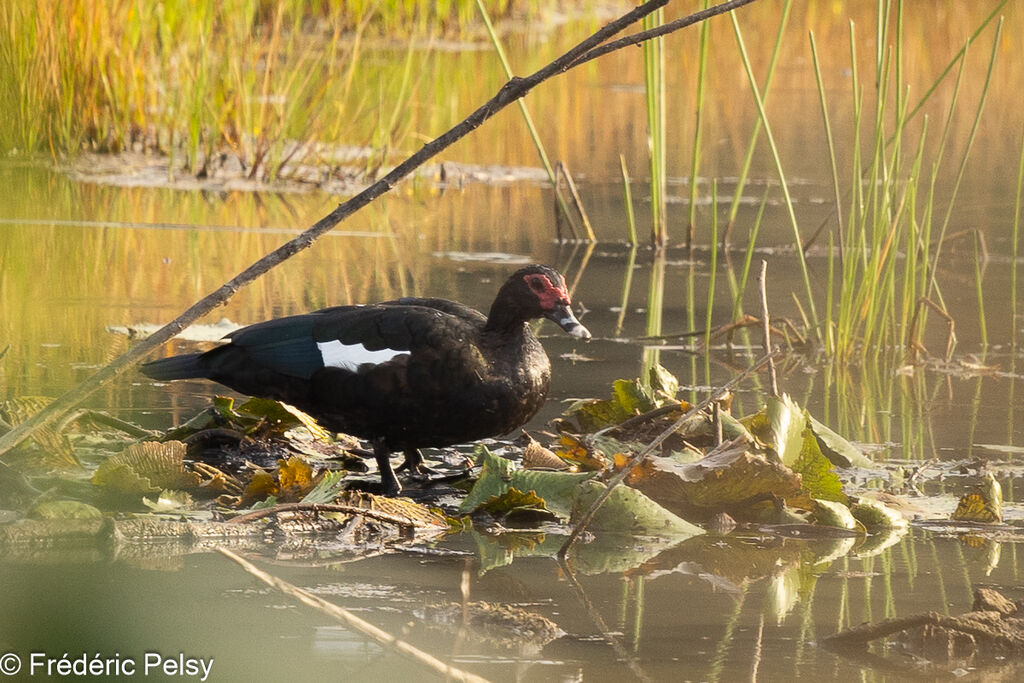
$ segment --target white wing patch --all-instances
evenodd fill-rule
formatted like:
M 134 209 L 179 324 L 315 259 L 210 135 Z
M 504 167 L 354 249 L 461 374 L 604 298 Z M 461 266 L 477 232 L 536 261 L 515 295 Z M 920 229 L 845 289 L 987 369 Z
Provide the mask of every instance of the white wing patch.
M 356 373 L 362 365 L 376 366 L 387 362 L 397 357 L 410 355 L 409 351 L 392 350 L 387 348 L 373 351 L 369 350 L 361 343 L 350 344 L 346 345 L 338 340 L 322 342 L 317 342 L 325 367 L 336 367 Z

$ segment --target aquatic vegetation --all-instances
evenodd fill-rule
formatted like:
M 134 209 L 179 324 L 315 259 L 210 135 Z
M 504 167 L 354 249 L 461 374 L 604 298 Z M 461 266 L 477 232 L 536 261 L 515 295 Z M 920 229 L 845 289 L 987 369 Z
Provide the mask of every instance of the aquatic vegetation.
M 13 0 L 0 8 L 0 151 L 61 157 L 83 151 L 156 151 L 184 159 L 189 174 L 213 173 L 225 154 L 238 159 L 248 177 L 273 179 L 285 165 L 319 153 L 318 144 L 362 139 L 366 128 L 354 124 L 368 105 L 348 98 L 366 34 L 377 32 L 393 36 L 464 30 L 476 12 L 472 0 L 457 0 L 436 6 L 419 2 L 277 2 L 271 7 L 256 0 L 232 0 L 210 4 L 173 0 L 157 3 L 86 0 L 68 2 Z M 409 123 L 392 120 L 375 142 L 384 149 L 392 146 Z M 408 79 L 397 82 L 396 114 L 408 96 Z M 507 1 L 488 1 L 493 12 L 510 12 Z

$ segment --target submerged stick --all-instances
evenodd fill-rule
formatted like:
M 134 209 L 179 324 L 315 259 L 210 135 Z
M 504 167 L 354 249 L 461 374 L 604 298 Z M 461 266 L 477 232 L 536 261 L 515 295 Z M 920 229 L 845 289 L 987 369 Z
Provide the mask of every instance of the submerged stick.
M 762 358 L 731 380 L 714 391 L 703 401 L 693 407 L 662 432 L 649 444 L 625 467 L 612 479 L 575 526 L 566 541 L 559 550 L 557 555 L 562 561 L 567 555 L 568 551 L 615 488 L 625 480 L 633 470 L 637 467 L 672 434 L 689 419 L 726 394 L 736 385 L 760 369 L 767 363 L 773 360 L 773 355 L 767 355 Z
M 376 182 L 340 205 L 304 232 L 252 264 L 213 292 L 197 302 L 176 318 L 139 343 L 0 438 L 0 456 L 11 450 L 38 429 L 51 423 L 72 409 L 94 391 L 130 369 L 158 346 L 168 341 L 197 319 L 225 303 L 240 289 L 296 254 L 308 248 L 324 234 L 386 192 L 424 163 L 467 135 L 504 108 L 524 96 L 539 84 L 595 57 L 710 18 L 751 3 L 756 0 L 732 0 L 690 15 L 660 30 L 635 34 L 615 43 L 601 45 L 612 36 L 667 4 L 669 0 L 650 0 L 609 23 L 550 63 L 525 78 L 513 77 L 491 98 L 459 123 L 424 146 Z
M 450 680 L 486 683 L 487 679 L 454 667 L 440 660 L 353 614 L 349 611 L 262 570 L 233 552 L 224 548 L 217 548 L 219 552 L 240 565 L 246 572 L 268 585 L 333 618 L 348 628 L 369 637 L 381 645 L 388 647 L 424 665 Z
M 763 343 L 768 359 L 771 395 L 776 398 L 779 394 L 776 370 L 772 355 L 771 332 L 769 313 L 767 301 L 766 288 L 767 260 L 762 260 L 759 278 L 759 288 L 761 300 L 762 312 Z

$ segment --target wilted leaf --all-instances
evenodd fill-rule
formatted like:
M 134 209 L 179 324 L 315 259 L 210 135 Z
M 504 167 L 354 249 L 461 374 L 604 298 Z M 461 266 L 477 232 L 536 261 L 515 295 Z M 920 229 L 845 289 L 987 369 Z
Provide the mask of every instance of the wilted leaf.
M 650 386 L 655 395 L 670 399 L 674 399 L 679 389 L 679 381 L 675 376 L 662 366 L 656 363 L 650 368 L 649 377 Z M 685 410 L 689 410 L 689 406 L 682 408 Z
M 984 474 L 983 483 L 973 491 L 962 496 L 951 518 L 956 521 L 990 523 L 998 523 L 1002 521 L 1002 498 L 1001 487 L 991 472 Z
M 238 507 L 245 507 L 255 502 L 264 500 L 271 496 L 276 496 L 279 491 L 278 484 L 272 474 L 261 469 L 256 471 L 248 483 L 241 497 L 237 504 Z
M 576 463 L 579 469 L 590 472 L 600 471 L 607 469 L 609 461 L 601 452 L 590 446 L 591 442 L 585 437 L 579 437 L 563 432 L 559 437 L 559 444 L 555 453 L 563 459 Z
M 301 457 L 293 456 L 286 460 L 278 460 L 278 483 L 280 492 L 279 496 L 285 500 L 298 500 L 313 488 L 313 470 Z
M 658 407 L 650 393 L 649 389 L 637 380 L 616 379 L 613 383 L 613 397 L 617 402 L 622 412 L 627 418 L 631 416 L 652 410 Z
M 299 421 L 314 438 L 324 443 L 332 443 L 334 440 L 330 432 L 322 427 L 313 417 L 295 407 L 285 403 L 280 404 Z
M 231 397 L 217 395 L 213 398 L 213 408 L 224 417 L 229 419 L 234 416 L 235 413 L 233 408 L 234 404 L 234 399 Z
M 233 413 L 237 416 L 248 416 L 265 420 L 277 431 L 282 433 L 292 428 L 300 426 L 305 427 L 317 440 L 327 443 L 333 441 L 330 433 L 318 424 L 315 419 L 297 408 L 285 403 L 271 399 L 261 398 L 252 398 L 236 408 Z
M 849 501 L 842 489 L 842 484 L 833 469 L 833 465 L 822 453 L 819 447 L 819 443 L 810 429 L 806 429 L 804 433 L 803 446 L 798 458 L 792 466 L 793 470 L 802 476 L 802 488 L 813 498 L 821 500 L 836 501 L 845 505 Z
M 281 402 L 272 399 L 262 398 L 250 398 L 244 403 L 225 413 L 233 417 L 238 414 L 266 420 L 282 432 L 290 428 L 301 424 L 297 417 L 287 410 Z
M 524 469 L 564 470 L 570 467 L 564 460 L 535 440 L 531 438 L 524 448 L 522 458 Z
M 578 401 L 568 408 L 565 414 L 574 418 L 584 432 L 592 432 L 602 428 L 618 424 L 637 414 L 654 409 L 657 405 L 647 389 L 637 380 L 618 379 L 613 382 L 612 399 L 587 399 Z
M 448 529 L 448 524 L 444 516 L 430 509 L 421 503 L 416 502 L 407 498 L 398 498 L 375 495 L 371 493 L 353 490 L 346 490 L 336 497 L 337 503 L 385 513 L 393 518 L 401 518 L 405 524 L 420 531 L 427 530 L 439 531 Z
M 692 463 L 678 462 L 662 457 L 651 458 L 640 466 L 640 472 L 626 481 L 671 510 L 683 510 L 689 506 L 714 509 L 719 509 L 771 498 L 787 498 L 800 492 L 801 478 L 790 469 L 759 454 L 750 452 L 742 445 L 714 454 Z
M 806 414 L 808 425 L 817 439 L 819 447 L 824 456 L 836 466 L 847 468 L 855 466 L 865 468 L 873 467 L 872 461 L 863 454 L 847 440 L 817 420 L 811 414 Z
M 142 500 L 143 504 L 154 512 L 171 512 L 191 509 L 194 505 L 194 501 L 192 497 L 188 492 L 172 490 L 163 490 L 155 501 L 145 497 Z
M 104 516 L 100 510 L 83 502 L 70 500 L 59 500 L 57 501 L 46 501 L 38 504 L 29 511 L 28 516 L 34 519 L 43 520 L 78 519 L 100 519 Z
M 499 519 L 519 519 L 525 522 L 536 521 L 554 520 L 558 517 L 546 508 L 545 501 L 532 490 L 524 492 L 510 486 L 505 492 L 498 496 L 493 496 L 478 507 L 477 511 L 485 512 Z
M 803 445 L 803 432 L 806 420 L 803 411 L 788 395 L 784 394 L 778 397 L 769 397 L 763 409 L 744 418 L 740 421 L 755 438 L 769 450 L 772 455 L 785 465 L 791 465 L 798 457 Z
M 163 489 L 189 489 L 200 485 L 200 476 L 185 469 L 184 464 L 186 445 L 178 441 L 162 442 L 144 442 L 131 445 L 123 452 L 110 457 L 101 464 L 91 478 L 92 483 L 110 491 L 131 496 L 157 492 Z

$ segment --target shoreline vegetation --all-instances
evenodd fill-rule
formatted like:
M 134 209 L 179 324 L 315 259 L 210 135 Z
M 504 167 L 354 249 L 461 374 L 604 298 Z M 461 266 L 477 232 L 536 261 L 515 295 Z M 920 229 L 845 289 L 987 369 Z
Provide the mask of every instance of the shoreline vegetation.
M 216 3 L 73 0 L 11 1 L 0 8 L 0 105 L 7 113 L 0 129 L 0 153 L 7 155 L 47 155 L 61 161 L 85 153 L 113 154 L 132 153 L 166 157 L 168 181 L 185 172 L 200 180 L 218 172 L 251 181 L 275 181 L 286 172 L 303 174 L 311 164 L 320 171 L 324 185 L 339 166 L 334 147 L 321 144 L 342 142 L 368 148 L 372 153 L 362 155 L 363 175 L 372 177 L 410 130 L 403 114 L 415 81 L 413 53 L 450 49 L 488 49 L 475 0 L 373 2 L 228 0 Z M 583 3 L 561 2 L 551 9 L 532 1 L 487 0 L 483 5 L 507 27 L 559 25 L 571 17 L 598 16 L 602 11 L 581 9 Z M 382 97 L 394 100 L 388 111 L 354 91 L 357 70 L 379 50 L 404 54 L 404 67 Z M 360 117 L 380 116 L 376 131 L 352 124 Z

